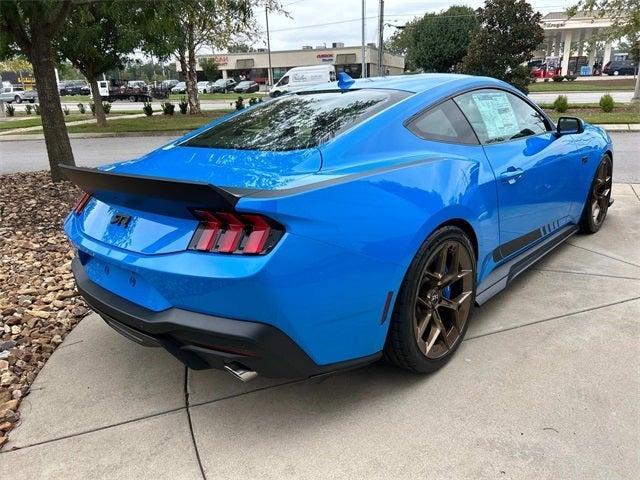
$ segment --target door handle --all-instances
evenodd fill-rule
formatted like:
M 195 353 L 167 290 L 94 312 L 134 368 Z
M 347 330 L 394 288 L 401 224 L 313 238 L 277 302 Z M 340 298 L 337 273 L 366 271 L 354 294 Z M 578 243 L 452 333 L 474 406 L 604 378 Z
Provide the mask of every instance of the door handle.
M 507 170 L 499 175 L 500 180 L 505 183 L 513 184 L 522 176 L 524 172 L 522 169 L 510 166 Z

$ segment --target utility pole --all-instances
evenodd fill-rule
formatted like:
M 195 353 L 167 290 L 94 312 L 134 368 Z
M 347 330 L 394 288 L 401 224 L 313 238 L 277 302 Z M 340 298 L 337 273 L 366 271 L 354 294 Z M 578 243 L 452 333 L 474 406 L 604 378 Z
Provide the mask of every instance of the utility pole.
M 366 15 L 366 0 L 362 0 L 362 31 L 361 60 L 361 78 L 367 78 L 367 64 L 365 56 L 366 54 L 366 19 L 365 21 Z
M 378 70 L 378 76 L 384 76 L 383 53 L 383 43 L 384 21 L 384 0 L 379 0 L 379 14 L 378 37 L 378 60 L 377 64 Z
M 265 6 L 266 29 L 267 37 L 267 41 L 268 63 L 268 84 L 270 88 L 273 85 L 272 72 L 271 51 L 270 46 L 270 36 L 269 32 L 268 13 L 268 6 Z

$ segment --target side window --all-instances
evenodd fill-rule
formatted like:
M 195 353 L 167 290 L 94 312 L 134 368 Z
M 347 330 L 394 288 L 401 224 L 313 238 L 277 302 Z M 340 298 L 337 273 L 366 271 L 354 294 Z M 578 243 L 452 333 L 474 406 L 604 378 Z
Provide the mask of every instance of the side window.
M 525 101 L 508 92 L 494 89 L 485 89 L 466 93 L 455 98 L 456 102 L 471 124 L 482 143 L 492 143 L 510 140 L 544 133 L 550 129 L 544 117 Z
M 473 131 L 459 109 L 452 100 L 447 100 L 441 104 L 428 110 L 417 118 L 411 121 L 407 126 L 414 134 L 424 139 L 466 144 L 477 144 L 478 141 Z
M 279 86 L 284 86 L 288 84 L 289 82 L 289 76 L 285 76 L 281 78 L 281 79 L 278 83 Z

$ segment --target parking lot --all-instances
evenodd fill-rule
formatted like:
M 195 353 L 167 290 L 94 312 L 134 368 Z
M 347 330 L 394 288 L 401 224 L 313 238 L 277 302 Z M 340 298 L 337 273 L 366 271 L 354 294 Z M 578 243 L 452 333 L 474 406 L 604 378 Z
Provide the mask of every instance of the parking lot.
M 163 350 L 142 348 L 113 332 L 95 314 L 84 319 L 50 358 L 21 405 L 22 422 L 12 433 L 0 462 L 16 478 L 317 478 L 320 471 L 323 478 L 530 478 L 534 479 L 637 478 L 640 470 L 637 447 L 640 441 L 638 394 L 640 387 L 639 333 L 640 289 L 640 185 L 615 184 L 615 203 L 602 230 L 594 236 L 574 236 L 520 278 L 506 291 L 475 312 L 465 342 L 447 367 L 430 376 L 415 376 L 381 363 L 315 380 L 284 382 L 260 378 L 245 385 L 218 371 L 188 371 Z

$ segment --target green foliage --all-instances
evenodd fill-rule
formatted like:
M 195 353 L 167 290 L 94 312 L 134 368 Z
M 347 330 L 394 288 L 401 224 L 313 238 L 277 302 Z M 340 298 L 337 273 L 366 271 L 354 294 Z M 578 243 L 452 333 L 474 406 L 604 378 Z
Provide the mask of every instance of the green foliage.
M 566 78 L 562 75 L 554 75 L 552 78 L 554 82 L 561 82 Z
M 605 112 L 609 113 L 613 111 L 615 106 L 615 103 L 611 95 L 607 94 L 605 94 L 600 98 L 599 103 L 600 108 Z
M 68 116 L 70 114 L 70 110 L 68 106 L 64 105 L 66 106 L 63 106 L 63 112 L 65 116 Z
M 249 99 L 249 105 L 252 106 L 257 104 L 261 102 L 262 102 L 262 98 L 252 97 Z
M 175 106 L 176 105 L 171 102 L 167 101 L 161 104 L 161 107 L 164 115 L 173 115 L 175 110 Z
M 39 104 L 35 104 L 33 105 L 34 109 L 36 115 L 40 116 L 42 112 Z
M 542 27 L 540 26 L 541 14 L 534 11 L 529 3 L 525 0 L 486 0 L 484 7 L 479 9 L 477 15 L 481 26 L 472 37 L 466 54 L 460 66 L 460 70 L 464 73 L 479 75 L 484 75 L 504 80 L 524 92 L 528 92 L 527 86 L 530 81 L 528 68 L 523 65 L 531 59 L 537 46 L 542 43 L 544 37 Z
M 111 110 L 112 106 L 112 104 L 108 102 L 102 102 L 102 104 L 103 110 L 105 114 L 109 114 Z
M 94 114 L 94 117 L 96 112 L 95 108 L 95 104 L 92 102 L 90 102 L 89 105 L 90 109 L 92 113 L 93 116 Z
M 78 109 L 81 114 L 84 114 L 86 111 L 85 105 L 82 103 L 78 103 L 77 105 Z
M 25 107 L 25 111 L 27 115 L 31 115 L 31 114 L 33 110 L 33 106 L 30 104 L 26 104 Z
M 465 6 L 453 6 L 448 9 L 439 13 L 427 13 L 420 19 L 410 25 L 407 31 L 400 35 L 397 41 L 401 44 L 406 41 L 407 58 L 410 64 L 425 71 L 442 72 L 452 71 L 462 60 L 466 55 L 471 35 L 478 27 L 478 20 L 473 9 Z
M 5 109 L 6 112 L 9 117 L 13 117 L 15 113 L 15 108 L 13 105 L 9 104 L 8 104 Z
M 543 80 L 544 84 L 545 83 L 549 82 L 549 78 L 545 77 Z
M 204 58 L 199 61 L 202 68 L 205 80 L 212 81 L 217 79 L 220 75 L 217 63 L 211 59 Z
M 187 112 L 188 107 L 188 103 L 183 96 L 180 100 L 179 104 L 178 104 L 181 114 L 186 114 Z
M 240 110 L 244 109 L 244 101 L 242 97 L 238 97 L 238 98 L 235 102 L 235 106 L 236 110 Z
M 566 112 L 569 107 L 567 95 L 559 95 L 555 100 L 553 103 L 553 109 L 558 112 L 562 113 Z
M 565 78 L 567 81 L 572 82 L 576 80 L 577 76 L 573 75 L 566 75 Z
M 143 112 L 144 112 L 146 116 L 152 116 L 153 114 L 153 107 L 151 102 L 145 102 L 143 106 Z

